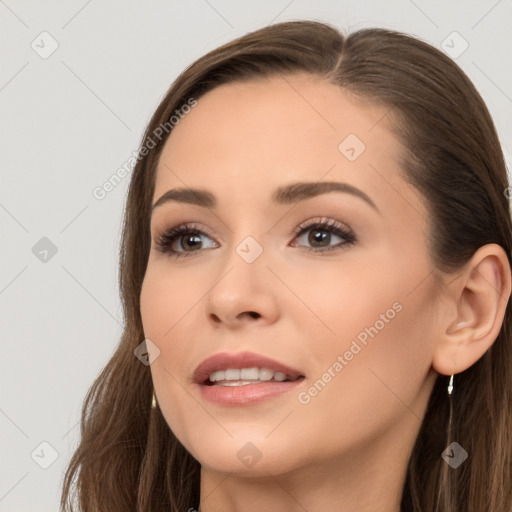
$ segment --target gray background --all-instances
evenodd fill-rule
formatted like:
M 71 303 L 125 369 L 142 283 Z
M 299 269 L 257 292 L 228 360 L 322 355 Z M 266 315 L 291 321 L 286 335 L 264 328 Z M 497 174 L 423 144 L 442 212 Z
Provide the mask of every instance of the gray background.
M 251 30 L 279 21 L 304 18 L 331 21 L 344 30 L 378 26 L 403 30 L 441 48 L 445 39 L 455 53 L 464 49 L 457 33 L 470 45 L 456 60 L 477 86 L 494 117 L 510 170 L 510 153 L 512 146 L 512 72 L 510 67 L 512 43 L 512 0 L 489 0 L 460 2 L 407 0 L 380 1 L 274 1 L 244 2 L 224 0 L 156 1 L 151 2 L 82 0 L 55 2 L 0 0 L 1 46 L 0 96 L 1 104 L 1 167 L 0 208 L 1 234 L 0 301 L 1 305 L 0 410 L 0 511 L 57 511 L 62 475 L 78 439 L 80 410 L 85 393 L 113 352 L 121 332 L 121 310 L 117 287 L 117 257 L 123 205 L 130 175 L 101 201 L 92 196 L 94 188 L 102 185 L 136 150 L 148 119 L 174 78 L 191 62 L 213 48 Z M 59 47 L 48 56 L 53 44 Z

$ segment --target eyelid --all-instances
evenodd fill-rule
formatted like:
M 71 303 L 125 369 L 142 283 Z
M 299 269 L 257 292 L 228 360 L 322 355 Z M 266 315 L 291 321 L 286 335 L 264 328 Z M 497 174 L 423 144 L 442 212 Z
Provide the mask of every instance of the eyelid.
M 331 218 L 325 217 L 318 217 L 316 218 L 308 219 L 297 226 L 294 230 L 294 234 L 297 236 L 303 231 L 316 225 L 322 225 L 323 228 L 339 229 L 354 238 L 355 238 L 355 233 L 348 225 L 344 223 Z
M 355 237 L 354 231 L 346 224 L 329 217 L 321 216 L 314 217 L 302 222 L 294 228 L 293 233 L 296 236 L 301 233 L 305 229 L 317 224 L 322 224 L 329 228 L 340 227 L 349 234 Z M 161 229 L 155 228 L 155 234 L 164 234 L 177 229 L 188 229 L 191 231 L 199 231 L 213 239 L 215 239 L 217 235 L 214 235 L 212 230 L 205 226 L 196 222 L 186 222 L 182 223 L 179 223 L 172 227 L 165 227 Z

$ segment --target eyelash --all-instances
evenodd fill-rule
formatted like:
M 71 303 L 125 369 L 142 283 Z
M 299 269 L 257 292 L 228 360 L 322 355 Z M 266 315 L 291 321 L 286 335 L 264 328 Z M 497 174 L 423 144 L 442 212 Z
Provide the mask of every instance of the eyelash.
M 346 240 L 333 246 L 328 246 L 325 248 L 306 248 L 307 252 L 318 253 L 323 253 L 345 248 L 352 245 L 356 242 L 355 234 L 349 229 L 343 228 L 341 224 L 335 220 L 323 219 L 320 221 L 307 221 L 298 226 L 294 231 L 295 237 L 299 237 L 309 230 L 318 229 L 330 232 Z M 187 234 L 203 235 L 212 238 L 211 234 L 206 230 L 199 228 L 194 224 L 186 223 L 164 232 L 157 237 L 156 242 L 157 249 L 161 252 L 167 254 L 171 257 L 187 257 L 191 256 L 195 253 L 201 252 L 200 250 L 190 251 L 177 251 L 171 248 L 174 242 L 181 236 Z

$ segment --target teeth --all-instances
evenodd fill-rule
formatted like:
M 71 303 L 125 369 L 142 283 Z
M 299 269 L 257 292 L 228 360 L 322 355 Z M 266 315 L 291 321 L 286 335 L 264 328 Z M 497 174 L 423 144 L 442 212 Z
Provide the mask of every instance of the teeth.
M 239 380 L 240 378 L 240 370 L 236 369 L 227 369 L 225 372 L 225 380 Z
M 244 368 L 239 371 L 240 375 L 240 379 L 245 380 L 254 380 L 259 379 L 259 372 L 258 368 Z
M 233 381 L 233 383 L 226 383 L 222 385 L 243 385 L 252 383 L 255 381 L 270 381 L 273 377 L 275 381 L 294 381 L 299 377 L 292 378 L 282 372 L 276 371 L 267 368 L 263 368 L 251 367 L 253 368 L 233 369 L 229 368 L 225 370 L 214 371 L 210 375 L 210 382 L 227 381 Z
M 259 379 L 265 381 L 271 380 L 274 374 L 274 372 L 273 371 L 269 369 L 263 368 L 264 369 L 259 369 Z

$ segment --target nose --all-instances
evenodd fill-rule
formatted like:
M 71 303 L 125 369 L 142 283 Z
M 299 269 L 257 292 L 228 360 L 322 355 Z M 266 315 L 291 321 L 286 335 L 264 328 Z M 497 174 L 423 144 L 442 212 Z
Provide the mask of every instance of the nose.
M 233 249 L 223 267 L 223 271 L 208 293 L 205 303 L 207 317 L 214 327 L 224 326 L 233 329 L 255 324 L 262 325 L 270 324 L 276 321 L 279 315 L 278 301 L 276 295 L 278 281 L 267 265 L 268 261 L 263 252 L 255 261 L 249 263 Z

